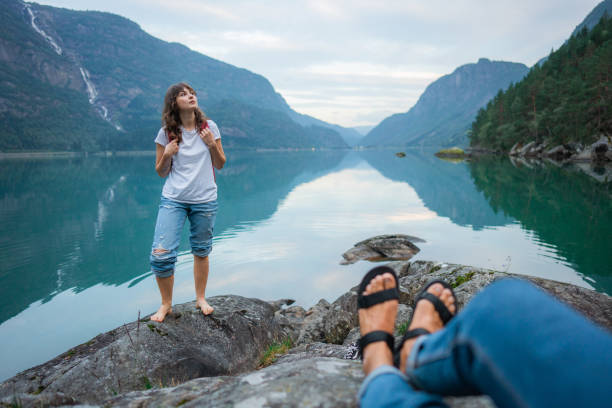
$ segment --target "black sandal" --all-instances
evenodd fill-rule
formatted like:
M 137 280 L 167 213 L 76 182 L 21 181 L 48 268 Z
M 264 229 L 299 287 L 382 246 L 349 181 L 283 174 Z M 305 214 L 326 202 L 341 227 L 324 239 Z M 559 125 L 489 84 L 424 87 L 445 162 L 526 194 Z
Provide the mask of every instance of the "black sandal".
M 451 286 L 446 282 L 442 280 L 435 280 L 430 282 L 421 290 L 414 303 L 414 310 L 416 310 L 416 305 L 422 298 L 432 303 L 440 318 L 444 326 L 455 316 L 458 311 L 457 298 Z M 436 283 L 440 283 L 445 288 L 450 290 L 454 300 L 455 300 L 455 314 L 451 313 L 449 310 L 440 299 L 440 298 L 428 292 L 426 290 Z M 402 347 L 406 341 L 426 334 L 431 334 L 429 331 L 423 328 L 415 328 L 407 331 L 403 336 L 394 354 L 394 365 L 399 366 L 399 360 Z
M 392 268 L 381 266 L 372 269 L 365 275 L 360 284 L 358 291 L 357 305 L 359 309 L 364 309 L 391 300 L 399 300 L 399 284 L 397 276 Z M 363 351 L 365 347 L 371 343 L 381 341 L 385 341 L 392 352 L 394 349 L 394 339 L 393 334 L 380 330 L 376 330 L 368 333 L 361 337 L 358 342 L 360 358 L 363 358 Z M 387 289 L 368 295 L 362 295 L 370 281 L 375 277 L 387 273 L 392 274 L 395 279 L 396 288 Z

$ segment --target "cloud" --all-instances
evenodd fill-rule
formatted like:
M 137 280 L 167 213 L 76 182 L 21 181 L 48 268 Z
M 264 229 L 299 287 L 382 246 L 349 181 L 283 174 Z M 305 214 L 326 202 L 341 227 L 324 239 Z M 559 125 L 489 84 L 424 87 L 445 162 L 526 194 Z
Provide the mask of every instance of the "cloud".
M 336 61 L 326 64 L 314 64 L 295 69 L 293 73 L 293 78 L 300 78 L 302 87 L 298 89 L 294 86 L 277 88 L 294 109 L 333 123 L 349 123 L 354 126 L 374 124 L 393 113 L 404 112 L 414 105 L 423 90 L 427 85 L 441 76 L 439 72 L 419 71 L 411 71 L 402 66 L 394 66 L 364 62 Z
M 45 4 L 80 9 L 93 9 L 113 12 L 134 20 L 150 33 L 164 40 L 179 42 L 209 56 L 265 76 L 296 110 L 328 121 L 334 119 L 343 125 L 376 124 L 391 112 L 404 112 L 413 105 L 429 83 L 461 65 L 476 61 L 481 57 L 532 64 L 562 44 L 574 28 L 600 0 L 505 0 L 492 2 L 483 0 L 431 0 L 426 2 L 418 0 L 334 0 L 259 1 L 235 0 L 216 2 L 208 0 L 39 0 Z M 363 123 L 365 117 L 372 122 Z M 312 91 L 310 95 L 299 92 Z
M 272 49 L 279 50 L 295 48 L 293 45 L 281 37 L 258 30 L 253 31 L 229 31 L 222 33 L 221 37 L 228 42 L 240 45 L 258 48 Z
M 144 7 L 151 8 L 156 8 L 160 10 L 164 10 L 165 15 L 170 14 L 183 15 L 187 18 L 194 18 L 201 19 L 202 23 L 206 24 L 208 19 L 214 18 L 234 22 L 240 21 L 242 16 L 229 6 L 220 6 L 216 3 L 193 0 L 174 0 L 170 2 L 166 0 L 131 0 L 132 3 L 137 3 Z
M 399 66 L 393 67 L 386 65 L 364 62 L 336 61 L 324 64 L 314 64 L 300 69 L 301 73 L 325 76 L 341 76 L 364 77 L 373 77 L 399 79 L 414 80 L 433 80 L 441 76 L 435 72 L 422 72 L 408 71 L 404 68 Z
M 307 2 L 307 6 L 318 15 L 322 17 L 336 19 L 342 19 L 346 18 L 346 13 L 343 7 L 339 7 L 340 2 L 331 2 L 327 0 L 311 0 Z

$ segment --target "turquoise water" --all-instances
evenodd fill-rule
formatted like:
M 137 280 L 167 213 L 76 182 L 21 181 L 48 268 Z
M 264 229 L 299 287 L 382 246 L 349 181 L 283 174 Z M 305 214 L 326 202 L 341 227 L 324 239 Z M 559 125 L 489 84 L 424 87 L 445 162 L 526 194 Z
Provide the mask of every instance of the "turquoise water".
M 341 254 L 358 241 L 378 234 L 401 233 L 417 236 L 426 240 L 416 258 L 473 265 L 561 280 L 612 294 L 611 247 L 612 205 L 610 184 L 600 184 L 579 171 L 548 166 L 516 167 L 505 159 L 486 159 L 474 163 L 441 161 L 428 152 L 408 152 L 405 158 L 397 158 L 392 151 L 331 151 L 327 152 L 228 152 L 228 166 L 218 173 L 220 211 L 217 220 L 207 295 L 236 294 L 270 300 L 290 297 L 306 308 L 323 298 L 332 301 L 356 283 L 371 264 L 364 262 L 341 267 Z M 154 279 L 148 272 L 148 257 L 162 182 L 154 172 L 153 157 L 129 157 L 0 161 L 0 381 L 24 369 L 43 362 L 109 329 L 155 311 L 160 300 Z M 176 276 L 174 303 L 193 301 L 192 263 L 185 230 Z

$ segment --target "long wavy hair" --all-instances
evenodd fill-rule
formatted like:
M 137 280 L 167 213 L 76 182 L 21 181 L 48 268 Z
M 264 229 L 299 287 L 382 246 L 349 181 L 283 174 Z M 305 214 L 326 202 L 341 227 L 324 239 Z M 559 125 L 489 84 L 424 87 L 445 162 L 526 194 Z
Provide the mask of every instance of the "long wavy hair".
M 195 96 L 196 92 L 188 83 L 181 82 L 170 86 L 165 94 L 163 111 L 162 112 L 162 126 L 165 126 L 169 141 L 177 139 L 179 144 L 182 142 L 182 133 L 180 127 L 182 125 L 180 117 L 179 110 L 177 106 L 176 99 L 180 92 L 186 89 L 193 93 Z M 198 107 L 194 110 L 196 129 L 200 129 L 202 125 L 208 118 L 202 110 Z

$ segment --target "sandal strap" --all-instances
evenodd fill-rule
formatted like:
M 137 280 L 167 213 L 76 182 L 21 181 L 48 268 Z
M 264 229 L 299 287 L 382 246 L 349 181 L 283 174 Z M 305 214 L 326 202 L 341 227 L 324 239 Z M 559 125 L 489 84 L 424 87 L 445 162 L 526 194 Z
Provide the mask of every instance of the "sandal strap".
M 396 350 L 396 354 L 399 361 L 399 355 L 403 346 L 405 342 L 413 338 L 418 337 L 422 335 L 426 335 L 431 334 L 431 332 L 423 328 L 414 328 L 416 329 L 409 330 L 404 334 Z
M 399 300 L 399 285 L 398 278 L 394 270 L 387 266 L 381 266 L 371 269 L 363 278 L 358 289 L 358 296 L 357 300 L 358 308 L 367 308 L 386 301 L 395 299 Z M 389 273 L 395 278 L 395 287 L 381 291 L 368 295 L 362 295 L 368 284 L 377 276 L 385 273 Z
M 425 299 L 431 302 L 439 315 L 444 325 L 445 325 L 452 319 L 453 315 L 448 309 L 442 301 L 436 296 L 428 292 L 424 292 L 417 298 L 417 302 L 422 299 Z
M 422 335 L 427 335 L 432 333 L 426 329 L 422 328 L 414 328 L 416 329 L 409 330 L 405 333 L 402 339 L 401 346 L 404 342 L 408 340 Z
M 393 351 L 394 349 L 394 337 L 390 333 L 383 331 L 373 331 L 364 335 L 360 338 L 358 342 L 359 348 L 359 354 L 363 359 L 363 351 L 365 347 L 371 343 L 382 341 L 386 342 L 390 350 Z
M 399 292 L 397 288 L 392 288 L 381 291 L 368 295 L 359 294 L 357 301 L 359 308 L 368 308 L 377 304 L 382 303 L 386 301 L 395 299 L 399 300 Z

